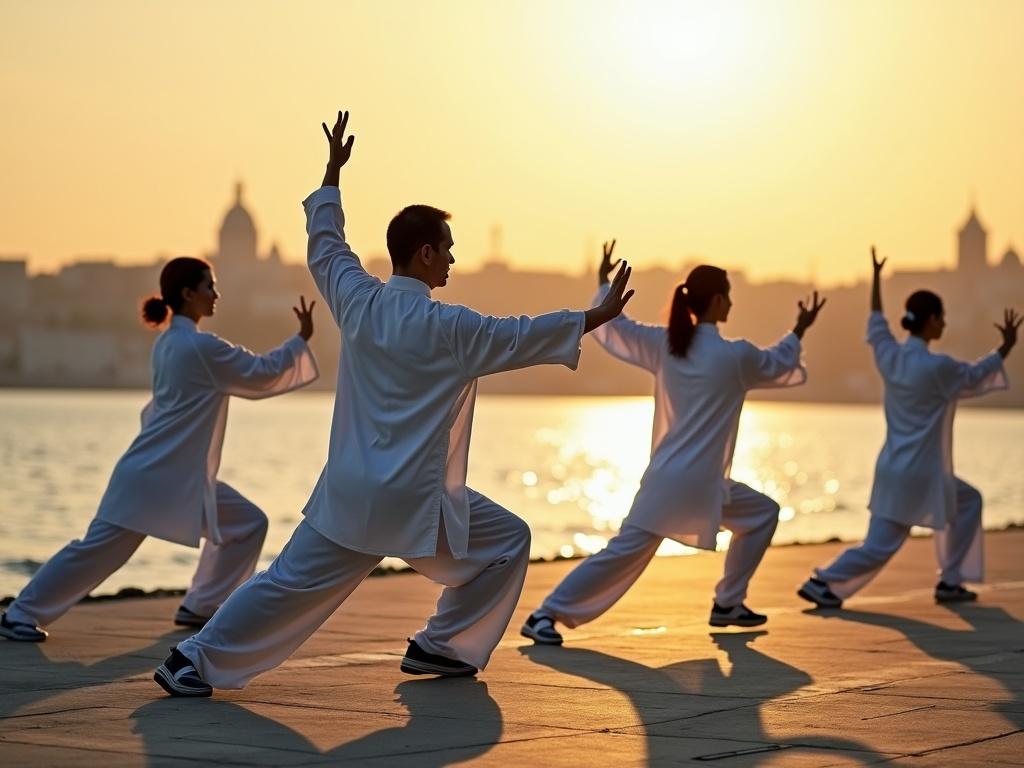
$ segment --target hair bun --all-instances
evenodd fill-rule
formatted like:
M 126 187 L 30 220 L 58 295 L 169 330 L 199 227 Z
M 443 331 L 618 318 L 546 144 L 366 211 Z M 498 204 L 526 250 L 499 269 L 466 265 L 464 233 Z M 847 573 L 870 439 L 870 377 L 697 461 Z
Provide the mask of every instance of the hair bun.
M 162 297 L 153 295 L 146 299 L 143 304 L 141 312 L 144 322 L 151 326 L 159 326 L 166 320 L 169 312 L 168 304 Z

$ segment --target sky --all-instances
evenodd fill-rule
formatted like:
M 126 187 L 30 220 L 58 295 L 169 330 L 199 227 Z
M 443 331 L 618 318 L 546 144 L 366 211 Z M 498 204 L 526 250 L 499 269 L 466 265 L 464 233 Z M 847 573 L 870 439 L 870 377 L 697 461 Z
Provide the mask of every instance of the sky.
M 27 257 L 34 273 L 83 257 L 150 263 L 158 255 L 209 254 L 239 178 L 259 229 L 261 253 L 276 241 L 287 260 L 302 261 L 305 245 L 301 200 L 320 184 L 327 151 L 319 123 L 348 108 L 357 145 L 342 178 L 349 241 L 361 256 L 383 255 L 386 223 L 401 206 L 420 201 L 450 210 L 457 262 L 472 270 L 487 260 L 493 227 L 502 227 L 504 257 L 519 268 L 577 272 L 600 259 L 600 241 L 617 237 L 620 253 L 639 266 L 699 260 L 745 270 L 752 279 L 797 278 L 835 284 L 867 277 L 869 244 L 876 243 L 897 269 L 953 265 L 955 233 L 974 203 L 990 235 L 990 260 L 997 260 L 1010 243 L 1024 250 L 1024 3 L 1013 0 L 918 0 L 703 2 L 568 0 L 401 2 L 390 0 L 153 2 L 115 1 L 30 3 L 0 0 L 0 255 Z

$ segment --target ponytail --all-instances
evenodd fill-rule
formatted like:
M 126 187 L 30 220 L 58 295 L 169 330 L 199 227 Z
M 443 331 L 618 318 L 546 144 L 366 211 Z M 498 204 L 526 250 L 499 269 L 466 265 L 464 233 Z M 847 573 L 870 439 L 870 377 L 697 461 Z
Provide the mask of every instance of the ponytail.
M 691 271 L 685 282 L 676 287 L 671 307 L 667 333 L 670 353 L 676 357 L 685 357 L 693 338 L 696 328 L 695 321 L 707 311 L 715 295 L 727 295 L 730 289 L 726 271 L 714 266 L 700 265 Z
M 147 298 L 143 303 L 141 311 L 143 321 L 149 326 L 156 327 L 162 324 L 167 318 L 169 312 L 179 312 L 184 302 L 182 292 L 185 288 L 196 290 L 203 280 L 206 272 L 212 268 L 205 260 L 189 257 L 178 257 L 169 261 L 162 269 L 159 280 L 160 286 L 160 295 Z
M 687 287 L 684 282 L 675 288 L 669 316 L 668 334 L 669 348 L 672 355 L 678 357 L 684 357 L 691 342 L 695 329 L 688 302 Z

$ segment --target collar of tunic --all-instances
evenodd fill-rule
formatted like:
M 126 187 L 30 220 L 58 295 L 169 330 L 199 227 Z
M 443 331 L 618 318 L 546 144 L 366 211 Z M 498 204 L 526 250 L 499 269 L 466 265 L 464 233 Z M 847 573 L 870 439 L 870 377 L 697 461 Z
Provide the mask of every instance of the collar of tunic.
M 387 288 L 414 292 L 429 296 L 430 294 L 430 289 L 427 284 L 417 279 L 404 276 L 392 275 L 388 280 L 386 284 Z
M 907 337 L 906 346 L 911 348 L 915 348 L 927 351 L 928 347 L 927 342 L 917 336 L 911 335 Z
M 695 332 L 702 333 L 708 335 L 712 335 L 716 337 L 720 337 L 720 333 L 717 324 L 713 323 L 701 322 L 696 325 Z
M 189 331 L 196 332 L 198 331 L 197 324 L 189 318 L 183 315 L 173 314 L 170 322 L 170 326 Z

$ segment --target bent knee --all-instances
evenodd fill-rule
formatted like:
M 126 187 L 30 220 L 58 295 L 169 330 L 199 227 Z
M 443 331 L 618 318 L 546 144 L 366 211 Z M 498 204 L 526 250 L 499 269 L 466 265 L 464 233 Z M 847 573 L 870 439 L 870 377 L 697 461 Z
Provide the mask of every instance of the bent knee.
M 961 490 L 960 496 L 962 505 L 973 512 L 980 512 L 983 506 L 983 497 L 979 490 L 971 486 L 969 486 Z
M 528 554 L 532 540 L 532 533 L 528 524 L 517 516 L 511 515 L 510 534 L 510 541 L 514 546 L 516 550 L 523 550 Z

